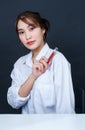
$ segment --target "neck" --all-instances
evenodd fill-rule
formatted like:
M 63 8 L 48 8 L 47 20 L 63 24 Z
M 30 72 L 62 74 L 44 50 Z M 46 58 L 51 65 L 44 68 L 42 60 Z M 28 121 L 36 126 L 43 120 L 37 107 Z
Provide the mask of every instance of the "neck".
M 45 44 L 41 44 L 43 45 L 39 47 L 32 51 L 32 60 L 34 61 L 37 56 L 42 49 Z

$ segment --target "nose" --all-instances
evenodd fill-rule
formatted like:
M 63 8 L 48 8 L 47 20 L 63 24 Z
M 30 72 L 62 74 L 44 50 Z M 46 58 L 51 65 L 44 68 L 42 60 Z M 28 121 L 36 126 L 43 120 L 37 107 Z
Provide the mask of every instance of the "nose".
M 28 32 L 26 32 L 25 35 L 26 40 L 29 40 L 31 38 L 31 34 Z

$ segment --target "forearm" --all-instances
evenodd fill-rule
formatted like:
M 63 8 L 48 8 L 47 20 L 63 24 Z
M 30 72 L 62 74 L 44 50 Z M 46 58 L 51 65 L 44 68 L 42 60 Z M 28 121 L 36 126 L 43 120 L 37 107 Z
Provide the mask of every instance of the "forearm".
M 20 86 L 19 92 L 18 92 L 21 97 L 27 97 L 31 90 L 35 81 L 41 74 L 45 72 L 48 67 L 47 60 L 44 56 L 41 60 L 42 61 L 35 61 L 34 65 L 33 66 L 32 74 L 30 76 L 21 87 Z
M 31 90 L 36 79 L 36 78 L 32 73 L 30 76 L 20 88 L 18 94 L 22 97 L 27 97 Z

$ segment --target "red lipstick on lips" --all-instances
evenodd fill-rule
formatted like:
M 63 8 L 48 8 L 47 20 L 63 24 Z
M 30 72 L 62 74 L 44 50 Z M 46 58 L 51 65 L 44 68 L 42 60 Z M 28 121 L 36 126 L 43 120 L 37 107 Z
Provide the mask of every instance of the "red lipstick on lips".
M 26 44 L 30 45 L 33 45 L 34 43 L 34 41 L 31 41 Z

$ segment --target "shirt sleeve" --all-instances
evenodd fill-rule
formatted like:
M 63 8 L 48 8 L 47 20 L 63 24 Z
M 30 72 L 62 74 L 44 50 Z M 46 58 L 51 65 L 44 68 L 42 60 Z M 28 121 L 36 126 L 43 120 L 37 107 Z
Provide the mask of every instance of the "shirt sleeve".
M 74 94 L 73 90 L 73 86 L 71 74 L 71 66 L 70 64 L 65 57 L 61 54 L 59 54 L 58 58 L 56 55 L 55 58 L 54 73 L 54 84 L 55 88 L 56 102 L 56 113 L 75 113 L 75 107 L 74 109 L 75 105 Z
M 19 79 L 20 78 L 19 74 L 18 70 L 19 71 L 15 65 L 14 68 L 11 73 L 12 82 L 10 87 L 8 89 L 7 96 L 7 100 L 9 104 L 10 105 L 14 108 L 18 109 L 19 108 L 25 104 L 29 99 L 29 95 L 30 96 L 29 94 L 27 97 L 20 97 L 18 93 L 18 91 L 21 85 L 21 83 Z

